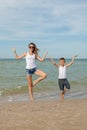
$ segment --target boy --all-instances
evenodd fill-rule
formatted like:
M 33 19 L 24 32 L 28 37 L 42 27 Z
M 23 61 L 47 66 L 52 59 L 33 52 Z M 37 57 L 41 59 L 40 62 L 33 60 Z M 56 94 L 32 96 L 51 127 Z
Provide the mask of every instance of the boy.
M 66 77 L 66 68 L 70 66 L 74 63 L 74 61 L 77 56 L 74 56 L 71 61 L 70 63 L 66 64 L 65 65 L 66 61 L 64 57 L 63 59 L 63 57 L 59 59 L 59 64 L 56 64 L 52 58 L 51 59 L 52 64 L 54 65 L 58 68 L 59 72 L 58 82 L 61 93 L 60 96 L 61 94 L 61 99 L 64 99 L 65 92 L 68 90 L 70 90 L 70 85 Z M 66 87 L 66 88 L 65 89 L 65 87 Z

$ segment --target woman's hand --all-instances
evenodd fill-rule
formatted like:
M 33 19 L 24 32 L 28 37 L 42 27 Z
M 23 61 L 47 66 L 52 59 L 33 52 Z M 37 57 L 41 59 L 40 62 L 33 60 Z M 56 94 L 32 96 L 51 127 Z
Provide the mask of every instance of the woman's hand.
M 15 54 L 16 52 L 16 48 L 12 48 L 12 50 Z

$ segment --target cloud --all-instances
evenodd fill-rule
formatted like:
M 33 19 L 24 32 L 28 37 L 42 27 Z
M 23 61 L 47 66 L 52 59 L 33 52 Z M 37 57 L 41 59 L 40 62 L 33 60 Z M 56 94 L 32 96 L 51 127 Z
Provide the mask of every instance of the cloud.
M 38 1 L 32 0 L 25 0 L 27 1 L 21 0 L 1 0 L 0 3 L 0 30 L 1 28 L 0 35 L 0 40 L 24 40 L 30 38 L 28 37 L 34 38 L 38 38 L 36 37 L 42 38 L 43 36 L 43 39 L 47 37 L 48 35 L 48 37 L 64 35 L 66 36 L 71 35 L 86 35 L 87 31 L 87 3 L 85 0 L 81 1 L 82 0 L 78 1 L 72 0 L 74 1 L 69 0 L 65 0 L 61 1 L 57 0 L 36 0 Z

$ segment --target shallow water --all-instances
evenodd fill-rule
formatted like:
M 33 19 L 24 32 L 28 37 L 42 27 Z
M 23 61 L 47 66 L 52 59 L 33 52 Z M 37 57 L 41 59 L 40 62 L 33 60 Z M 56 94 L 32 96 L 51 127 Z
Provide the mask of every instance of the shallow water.
M 11 96 L 13 94 L 21 94 L 25 93 L 25 95 L 28 94 L 28 91 L 26 77 L 25 69 L 26 63 L 25 65 L 25 60 L 6 59 L 1 59 L 3 60 L 0 60 L 0 95 L 1 95 L 0 97 L 7 95 Z M 73 96 L 71 93 L 68 97 L 66 94 L 66 98 L 70 97 L 70 96 L 74 98 L 74 96 L 78 98 L 83 97 L 86 95 L 87 89 L 87 60 L 83 59 L 77 59 L 73 65 L 67 69 L 67 77 L 71 85 L 71 92 L 76 95 Z M 48 93 L 49 96 L 47 97 L 51 97 L 50 94 L 52 92 L 54 93 L 54 97 L 56 97 L 55 94 L 58 93 L 59 93 L 58 80 L 58 71 L 56 67 L 52 65 L 50 61 L 48 60 L 46 60 L 42 63 L 41 63 L 37 61 L 37 67 L 47 73 L 48 75 L 47 79 L 46 79 L 38 84 L 34 89 L 34 93 L 39 93 L 36 95 L 41 94 L 42 96 L 44 91 L 44 93 Z M 34 75 L 33 78 L 34 79 L 36 79 L 38 77 Z M 58 62 L 58 59 L 55 59 L 56 62 Z M 65 62 L 70 62 L 70 60 L 68 60 Z M 37 95 L 36 97 L 38 97 Z

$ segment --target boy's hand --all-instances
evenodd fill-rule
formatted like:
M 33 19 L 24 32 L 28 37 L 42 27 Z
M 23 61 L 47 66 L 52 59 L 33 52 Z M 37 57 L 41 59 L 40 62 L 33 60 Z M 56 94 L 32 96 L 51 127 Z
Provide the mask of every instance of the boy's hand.
M 74 59 L 78 57 L 78 55 L 76 55 L 75 54 Z

